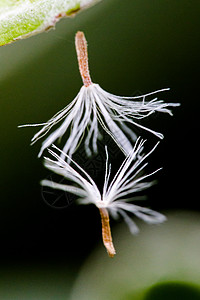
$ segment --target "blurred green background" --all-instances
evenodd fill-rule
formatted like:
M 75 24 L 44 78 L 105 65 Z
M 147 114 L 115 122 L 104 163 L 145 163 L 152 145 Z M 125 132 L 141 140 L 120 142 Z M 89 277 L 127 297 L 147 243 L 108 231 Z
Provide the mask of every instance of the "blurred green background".
M 73 37 L 78 30 L 84 31 L 89 45 L 89 61 L 92 80 L 111 93 L 128 96 L 148 92 L 167 87 L 172 89 L 160 96 L 167 102 L 180 102 L 182 107 L 173 109 L 174 117 L 156 114 L 142 124 L 165 134 L 165 138 L 150 159 L 151 170 L 161 166 L 165 169 L 155 176 L 159 183 L 144 194 L 149 195 L 147 205 L 159 211 L 181 209 L 189 212 L 199 210 L 199 201 L 197 197 L 197 176 L 198 172 L 197 159 L 198 148 L 199 90 L 200 14 L 200 0 L 185 1 L 171 0 L 167 1 L 131 0 L 104 0 L 95 6 L 79 14 L 74 18 L 65 19 L 56 24 L 56 29 L 0 48 L 0 98 L 1 108 L 0 129 L 1 145 L 0 150 L 1 178 L 0 225 L 1 257 L 0 299 L 16 299 L 9 295 L 11 289 L 17 292 L 17 299 L 23 299 L 22 290 L 25 294 L 24 299 L 67 299 L 72 285 L 83 263 L 96 247 L 101 247 L 101 230 L 99 212 L 93 207 L 83 207 L 72 204 L 65 209 L 54 209 L 45 203 L 43 191 L 38 182 L 49 175 L 42 165 L 42 159 L 37 159 L 40 142 L 30 147 L 30 140 L 38 128 L 16 129 L 19 124 L 44 122 L 61 109 L 75 97 L 82 84 L 78 69 Z M 30 285 L 37 286 L 39 286 L 37 296 L 27 296 Z M 143 131 L 137 132 L 154 144 L 156 139 Z M 57 285 L 62 291 L 61 295 L 57 289 Z M 112 229 L 117 225 L 112 221 Z M 92 163 L 88 161 L 88 170 Z M 137 242 L 131 237 L 132 243 Z M 103 255 L 107 255 L 102 248 Z

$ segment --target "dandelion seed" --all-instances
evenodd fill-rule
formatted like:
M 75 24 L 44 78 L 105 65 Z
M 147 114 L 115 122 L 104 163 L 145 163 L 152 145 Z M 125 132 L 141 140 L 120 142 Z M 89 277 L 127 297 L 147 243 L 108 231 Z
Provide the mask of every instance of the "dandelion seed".
M 105 246 L 110 257 L 115 256 L 115 249 L 113 245 L 109 220 L 109 214 L 116 220 L 120 215 L 124 220 L 133 234 L 138 233 L 138 228 L 128 214 L 132 214 L 151 224 L 157 224 L 166 220 L 165 216 L 148 208 L 141 207 L 137 205 L 130 203 L 135 198 L 127 198 L 128 195 L 137 193 L 153 185 L 155 183 L 146 181 L 146 179 L 160 170 L 160 169 L 146 175 L 142 175 L 143 171 L 147 164 L 143 162 L 155 149 L 157 147 L 158 143 L 145 155 L 141 153 L 145 141 L 139 138 L 138 138 L 131 152 L 125 159 L 112 180 L 110 180 L 111 170 L 111 165 L 108 161 L 108 152 L 106 147 L 106 163 L 104 183 L 102 194 L 93 180 L 76 162 L 54 145 L 52 146 L 57 152 L 48 149 L 49 153 L 56 159 L 45 158 L 45 167 L 71 181 L 73 185 L 59 184 L 46 179 L 41 182 L 42 185 L 72 193 L 79 197 L 78 202 L 80 204 L 94 204 L 100 211 L 102 226 L 102 237 L 104 245 Z M 73 167 L 60 156 L 61 153 L 70 160 L 74 167 Z
M 93 83 L 90 77 L 88 65 L 87 43 L 83 32 L 76 32 L 75 42 L 77 54 L 80 73 L 84 84 L 81 88 L 78 94 L 72 102 L 45 123 L 21 125 L 18 127 L 35 126 L 43 126 L 41 130 L 35 134 L 31 141 L 33 144 L 48 133 L 58 122 L 64 120 L 60 127 L 50 134 L 43 142 L 38 156 L 40 157 L 45 149 L 49 147 L 53 143 L 58 140 L 70 129 L 70 135 L 64 146 L 63 151 L 71 157 L 78 147 L 87 129 L 87 132 L 84 143 L 86 153 L 89 157 L 92 153 L 97 153 L 97 140 L 100 138 L 99 125 L 108 133 L 124 153 L 125 155 L 129 154 L 133 147 L 131 141 L 135 142 L 137 137 L 132 129 L 127 125 L 133 125 L 150 132 L 162 140 L 163 135 L 142 125 L 135 121 L 149 116 L 155 112 L 162 112 L 172 115 L 171 111 L 168 107 L 174 107 L 180 105 L 177 103 L 165 103 L 161 100 L 155 97 L 150 101 L 146 100 L 147 96 L 153 96 L 158 93 L 169 90 L 170 89 L 163 89 L 137 97 L 124 97 L 116 96 L 105 91 L 97 84 Z

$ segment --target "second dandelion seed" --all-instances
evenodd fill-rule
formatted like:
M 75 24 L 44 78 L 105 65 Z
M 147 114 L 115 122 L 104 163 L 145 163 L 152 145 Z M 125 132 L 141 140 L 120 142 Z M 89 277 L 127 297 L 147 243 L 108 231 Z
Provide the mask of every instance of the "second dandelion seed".
M 80 73 L 84 84 L 75 98 L 71 103 L 45 123 L 39 124 L 32 124 L 22 125 L 18 127 L 43 125 L 43 127 L 32 139 L 32 144 L 49 132 L 53 126 L 62 120 L 64 120 L 60 127 L 50 134 L 43 142 L 38 156 L 42 155 L 43 151 L 58 139 L 62 137 L 70 127 L 70 135 L 64 146 L 63 151 L 71 157 L 76 150 L 87 128 L 87 134 L 84 141 L 86 154 L 90 156 L 92 152 L 97 153 L 97 140 L 100 136 L 99 129 L 99 125 L 108 133 L 124 153 L 127 156 L 132 149 L 132 141 L 136 141 L 136 133 L 126 125 L 129 124 L 139 127 L 152 133 L 160 138 L 164 138 L 162 134 L 145 127 L 134 121 L 135 120 L 144 118 L 155 112 L 160 112 L 172 114 L 168 107 L 178 106 L 178 103 L 165 103 L 155 97 L 150 101 L 146 101 L 146 97 L 169 89 L 159 90 L 142 96 L 134 97 L 122 97 L 111 94 L 103 90 L 98 84 L 94 84 L 91 79 L 88 66 L 87 43 L 83 32 L 77 32 L 75 39 L 76 48 Z
M 106 168 L 102 194 L 99 190 L 96 184 L 86 171 L 85 171 L 74 161 L 67 155 L 60 150 L 55 146 L 53 146 L 56 152 L 49 149 L 49 153 L 56 159 L 45 158 L 45 167 L 71 181 L 72 185 L 58 183 L 48 180 L 43 180 L 41 184 L 48 187 L 61 190 L 72 193 L 79 196 L 79 204 L 94 204 L 99 209 L 102 223 L 102 235 L 104 246 L 105 246 L 110 257 L 115 256 L 115 249 L 113 245 L 109 221 L 109 214 L 116 219 L 120 214 L 127 224 L 130 230 L 133 234 L 138 232 L 138 228 L 128 214 L 133 214 L 148 223 L 155 224 L 161 223 L 166 220 L 165 216 L 153 210 L 130 203 L 134 198 L 128 198 L 128 195 L 134 196 L 133 195 L 152 186 L 153 182 L 144 181 L 149 177 L 156 173 L 159 169 L 147 175 L 142 175 L 143 171 L 147 164 L 142 162 L 153 152 L 157 145 L 145 155 L 141 153 L 144 144 L 144 140 L 138 138 L 131 153 L 127 156 L 112 180 L 110 180 L 111 170 L 111 164 L 108 163 L 108 152 L 106 147 Z M 72 166 L 59 156 L 62 154 L 70 160 L 72 164 Z

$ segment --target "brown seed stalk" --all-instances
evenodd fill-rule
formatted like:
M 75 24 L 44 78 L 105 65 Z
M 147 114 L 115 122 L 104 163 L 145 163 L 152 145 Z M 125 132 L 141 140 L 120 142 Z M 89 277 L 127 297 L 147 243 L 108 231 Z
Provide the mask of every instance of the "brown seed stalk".
M 87 42 L 84 33 L 80 31 L 79 30 L 76 34 L 75 39 L 75 43 L 78 61 L 80 73 L 83 81 L 84 86 L 87 87 L 92 84 L 92 82 L 90 76 L 88 64 L 88 57 L 87 46 Z
M 110 257 L 114 257 L 114 256 L 116 253 L 112 240 L 111 231 L 110 229 L 109 216 L 108 212 L 106 208 L 99 208 L 100 213 L 101 217 L 102 227 L 102 237 L 104 245 L 107 250 L 108 254 Z

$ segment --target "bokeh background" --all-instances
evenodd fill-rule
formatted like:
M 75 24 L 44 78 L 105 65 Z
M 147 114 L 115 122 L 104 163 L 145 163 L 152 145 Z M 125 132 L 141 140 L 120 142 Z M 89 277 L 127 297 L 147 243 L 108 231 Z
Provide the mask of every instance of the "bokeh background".
M 42 166 L 42 159 L 37 158 L 40 142 L 30 147 L 30 140 L 38 128 L 16 128 L 20 124 L 44 122 L 71 101 L 78 92 L 82 84 L 78 69 L 73 37 L 78 30 L 84 31 L 89 45 L 89 61 L 92 79 L 106 90 L 117 95 L 131 96 L 167 87 L 172 88 L 169 92 L 159 95 L 167 102 L 181 102 L 181 107 L 173 109 L 174 117 L 156 114 L 142 124 L 165 134 L 165 138 L 151 157 L 150 162 L 151 170 L 162 166 L 163 170 L 156 174 L 158 184 L 145 193 L 149 198 L 143 204 L 168 215 L 180 210 L 192 216 L 195 211 L 195 218 L 190 217 L 190 222 L 197 222 L 199 214 L 198 172 L 199 100 L 200 4 L 198 0 L 185 1 L 140 0 L 104 0 L 95 6 L 79 14 L 75 17 L 62 20 L 56 25 L 56 29 L 0 48 L 0 101 L 1 105 L 0 134 L 1 141 L 0 154 L 1 171 L 0 176 L 1 190 L 0 213 L 0 238 L 1 242 L 0 253 L 0 299 L 69 299 L 74 284 L 84 263 L 97 249 L 101 249 L 101 259 L 107 261 L 107 255 L 101 243 L 101 227 L 99 214 L 95 207 L 82 207 L 75 204 L 72 197 L 64 195 L 63 204 L 66 208 L 58 209 L 48 205 L 57 194 L 49 196 L 40 186 L 40 180 L 52 175 Z M 96 172 L 97 166 L 83 157 L 80 151 L 79 159 L 100 184 L 99 178 L 103 173 Z M 123 156 L 113 148 L 111 157 L 115 170 Z M 157 140 L 150 134 L 138 130 L 137 133 L 148 139 L 149 145 Z M 117 230 L 123 224 L 112 222 L 115 240 L 118 240 Z M 116 256 L 114 263 L 117 271 L 123 262 Z M 196 230 L 196 239 L 200 238 L 200 231 Z M 141 229 L 140 239 L 144 239 L 145 235 Z M 131 237 L 131 241 L 137 244 L 137 238 Z M 176 229 L 175 224 L 168 233 Z M 132 299 L 130 294 L 124 299 Z M 144 268 L 141 257 L 141 268 Z M 123 233 L 118 236 L 123 239 Z

